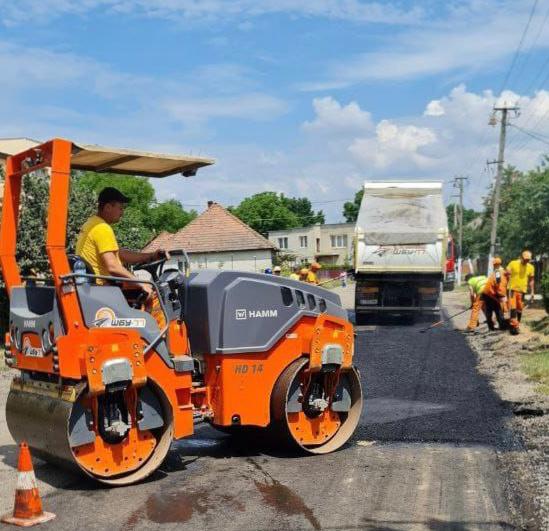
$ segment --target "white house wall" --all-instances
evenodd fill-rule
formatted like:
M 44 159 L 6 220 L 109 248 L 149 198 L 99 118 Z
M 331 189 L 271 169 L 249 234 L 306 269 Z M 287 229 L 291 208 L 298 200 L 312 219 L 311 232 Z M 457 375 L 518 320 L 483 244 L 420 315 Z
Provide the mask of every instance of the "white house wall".
M 213 269 L 236 270 L 251 272 L 262 272 L 267 268 L 273 268 L 272 258 L 272 254 L 270 250 L 254 250 L 250 251 L 221 252 L 217 253 L 194 253 L 190 254 L 191 270 L 204 269 Z
M 354 224 L 350 223 L 335 224 L 315 225 L 308 227 L 269 232 L 268 239 L 279 248 L 279 238 L 288 238 L 288 245 L 287 249 L 279 249 L 284 253 L 292 254 L 296 255 L 298 261 L 306 261 L 311 262 L 319 255 L 324 262 L 332 262 L 338 265 L 344 265 L 346 258 L 351 260 L 352 256 L 354 229 Z M 332 247 L 331 236 L 339 236 L 347 235 L 347 245 L 344 247 Z M 307 236 L 307 248 L 300 247 L 300 238 L 304 236 Z

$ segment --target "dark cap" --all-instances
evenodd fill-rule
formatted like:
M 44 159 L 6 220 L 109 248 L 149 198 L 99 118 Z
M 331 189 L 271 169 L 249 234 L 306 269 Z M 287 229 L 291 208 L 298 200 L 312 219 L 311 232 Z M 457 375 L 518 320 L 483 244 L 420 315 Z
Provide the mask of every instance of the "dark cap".
M 130 202 L 130 198 L 121 193 L 120 191 L 113 187 L 105 187 L 99 194 L 98 200 L 99 204 L 104 204 L 112 202 L 118 202 L 126 204 Z

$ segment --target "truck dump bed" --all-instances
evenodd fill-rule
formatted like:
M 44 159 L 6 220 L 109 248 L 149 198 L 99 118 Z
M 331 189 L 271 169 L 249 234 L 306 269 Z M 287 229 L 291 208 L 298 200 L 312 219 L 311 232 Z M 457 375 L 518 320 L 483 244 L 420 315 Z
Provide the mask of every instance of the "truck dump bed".
M 423 272 L 442 273 L 445 259 L 446 243 L 448 235 L 446 214 L 442 199 L 442 182 L 366 182 L 364 186 L 364 194 L 356 225 L 356 242 L 355 269 L 358 273 L 362 271 L 395 272 Z
M 401 313 L 406 312 L 426 312 L 435 313 L 440 310 L 442 287 L 445 271 L 448 234 L 446 212 L 442 201 L 442 182 L 365 182 L 364 193 L 355 230 L 355 275 L 357 282 L 355 292 L 355 309 L 358 323 L 363 322 L 366 316 L 383 312 Z

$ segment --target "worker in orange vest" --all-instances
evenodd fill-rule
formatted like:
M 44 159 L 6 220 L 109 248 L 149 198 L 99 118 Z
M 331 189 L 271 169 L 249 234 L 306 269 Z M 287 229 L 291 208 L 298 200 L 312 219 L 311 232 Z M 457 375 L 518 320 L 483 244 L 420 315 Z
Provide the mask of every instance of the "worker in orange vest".
M 495 314 L 499 329 L 503 330 L 507 328 L 507 324 L 505 320 L 505 315 L 507 308 L 507 291 L 508 277 L 505 270 L 502 266 L 502 261 L 500 257 L 493 258 L 493 271 L 488 278 L 481 295 L 484 303 L 484 311 L 486 316 L 488 328 L 493 331 L 495 328 L 491 315 Z
M 507 299 L 506 295 L 507 279 L 505 271 L 502 267 L 502 261 L 500 257 L 495 257 L 492 263 L 494 270 L 488 277 L 467 275 L 466 280 L 468 284 L 471 301 L 471 316 L 466 331 L 471 332 L 475 330 L 478 325 L 479 318 L 481 310 L 485 314 L 489 330 L 496 330 L 492 317 L 495 313 L 500 329 L 504 329 L 506 326 L 504 317 Z
M 535 268 L 530 262 L 532 258 L 532 253 L 528 250 L 524 250 L 521 254 L 520 258 L 511 261 L 506 268 L 509 278 L 508 286 L 509 292 L 510 321 L 509 324 L 510 332 L 513 336 L 519 333 L 519 327 L 524 306 L 523 301 L 525 295 L 530 291 L 532 301 L 534 297 L 534 282 Z

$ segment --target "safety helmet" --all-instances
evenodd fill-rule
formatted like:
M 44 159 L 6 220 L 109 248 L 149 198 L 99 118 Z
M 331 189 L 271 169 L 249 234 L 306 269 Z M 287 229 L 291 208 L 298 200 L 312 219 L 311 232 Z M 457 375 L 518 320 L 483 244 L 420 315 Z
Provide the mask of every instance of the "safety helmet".
M 264 272 L 266 274 L 272 274 L 272 269 L 270 268 L 266 268 Z
M 276 266 L 273 268 L 273 272 L 281 272 L 281 268 L 280 266 Z
M 494 257 L 492 262 L 494 267 L 497 267 L 502 265 L 502 260 L 499 256 L 495 256 L 497 257 Z
M 317 262 L 313 262 L 311 265 L 311 270 L 313 270 L 313 271 L 321 269 L 322 266 Z
M 521 255 L 522 259 L 527 260 L 531 260 L 532 258 L 532 253 L 528 250 L 524 250 Z
M 308 274 L 309 272 L 310 271 L 306 268 L 302 268 L 299 273 L 301 274 L 299 275 L 303 275 L 303 276 Z

